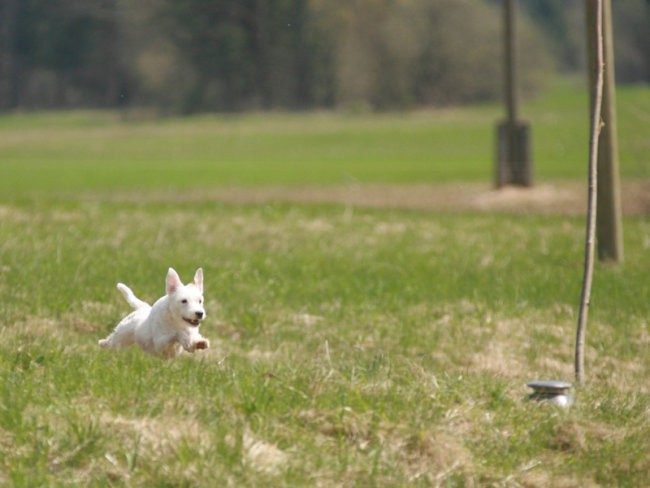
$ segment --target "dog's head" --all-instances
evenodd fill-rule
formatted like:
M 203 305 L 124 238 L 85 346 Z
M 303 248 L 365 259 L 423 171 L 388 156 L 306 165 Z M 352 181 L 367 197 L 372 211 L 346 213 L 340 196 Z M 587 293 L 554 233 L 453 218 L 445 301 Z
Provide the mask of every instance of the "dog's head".
M 192 283 L 185 285 L 182 283 L 178 274 L 173 268 L 169 268 L 166 279 L 166 289 L 169 300 L 170 307 L 175 314 L 188 324 L 195 327 L 199 326 L 201 320 L 205 318 L 206 314 L 203 305 L 203 272 L 201 268 L 197 269 Z

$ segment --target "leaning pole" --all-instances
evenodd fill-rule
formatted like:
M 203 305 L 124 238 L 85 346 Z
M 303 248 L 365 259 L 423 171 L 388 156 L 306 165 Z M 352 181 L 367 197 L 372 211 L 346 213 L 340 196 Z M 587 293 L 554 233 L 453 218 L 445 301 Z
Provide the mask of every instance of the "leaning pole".
M 602 106 L 604 86 L 604 56 L 602 20 L 603 9 L 602 0 L 587 0 L 587 30 L 589 34 L 590 45 L 588 50 L 592 67 L 594 71 L 593 85 L 590 78 L 590 90 L 592 95 L 590 101 L 590 123 L 588 161 L 588 194 L 587 217 L 583 281 L 579 307 L 575 347 L 575 361 L 574 365 L 576 382 L 581 383 L 584 378 L 584 353 L 586 342 L 586 331 L 590 304 L 594 265 L 598 186 L 598 168 L 600 137 L 602 126 Z

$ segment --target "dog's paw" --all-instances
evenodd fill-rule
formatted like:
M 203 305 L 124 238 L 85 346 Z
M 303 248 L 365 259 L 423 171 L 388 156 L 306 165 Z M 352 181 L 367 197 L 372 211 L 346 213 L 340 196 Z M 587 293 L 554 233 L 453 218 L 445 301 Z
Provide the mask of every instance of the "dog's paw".
M 198 341 L 197 340 L 194 344 L 194 347 L 196 350 L 207 349 L 209 348 L 209 342 L 207 339 L 203 339 Z

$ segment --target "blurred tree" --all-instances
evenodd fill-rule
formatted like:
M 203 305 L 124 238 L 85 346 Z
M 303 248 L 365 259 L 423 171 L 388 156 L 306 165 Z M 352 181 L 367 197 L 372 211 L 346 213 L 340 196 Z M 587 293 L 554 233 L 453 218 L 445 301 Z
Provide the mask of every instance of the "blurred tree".
M 246 108 L 272 108 L 276 106 L 294 107 L 309 106 L 314 103 L 315 92 L 313 88 L 315 70 L 311 57 L 314 41 L 310 33 L 308 0 L 166 0 L 165 12 L 175 44 L 187 58 L 195 77 L 194 86 L 189 90 L 184 105 L 184 110 L 209 109 L 232 110 Z
M 12 39 L 7 43 L 11 49 L 10 59 L 13 70 L 12 90 L 15 104 L 30 106 L 65 106 L 83 104 L 115 105 L 123 91 L 126 76 L 119 63 L 118 9 L 116 0 L 20 0 L 14 13 L 11 33 Z
M 499 15 L 501 0 L 138 0 L 0 0 L 0 109 L 15 107 L 113 106 L 128 101 L 174 111 L 269 109 L 279 107 L 292 109 L 339 105 L 385 109 L 424 105 L 441 105 L 496 99 L 501 91 Z M 583 8 L 580 0 L 520 0 L 530 20 L 520 22 L 520 49 L 527 54 L 520 64 L 522 95 L 535 90 L 553 73 L 550 52 L 562 70 L 582 67 L 584 41 Z M 649 61 L 648 0 L 628 0 L 614 3 L 619 80 L 647 81 Z
M 520 0 L 523 9 L 539 27 L 552 51 L 558 67 L 566 71 L 584 68 L 584 26 L 583 3 L 579 0 Z
M 444 104 L 496 98 L 499 90 L 498 52 L 498 16 L 492 7 L 479 2 L 464 0 L 440 0 L 434 3 L 423 0 L 358 0 L 354 2 L 339 0 L 243 0 L 165 0 L 166 30 L 173 33 L 174 44 L 188 67 L 187 77 L 193 80 L 184 90 L 183 110 L 212 109 L 271 108 L 277 106 L 292 108 L 322 106 L 336 104 L 382 108 L 402 107 L 420 104 Z M 523 36 L 529 62 L 524 68 L 524 89 L 533 88 L 550 70 L 548 58 L 529 25 Z
M 396 108 L 414 105 L 441 105 L 495 99 L 499 95 L 501 82 L 500 59 L 501 54 L 499 9 L 487 3 L 467 0 L 358 0 L 354 2 L 332 0 L 328 2 L 315 2 L 316 15 L 332 34 L 333 51 L 336 55 L 336 99 L 339 104 L 380 108 Z M 524 91 L 534 90 L 550 70 L 549 58 L 529 23 L 522 27 L 522 42 L 528 54 L 522 67 Z
M 626 0 L 624 1 L 612 2 L 615 41 L 614 45 L 615 51 L 617 80 L 621 82 L 650 82 L 650 0 Z
M 5 0 L 0 3 L 0 110 L 12 109 L 17 107 L 19 102 L 18 92 L 19 86 L 19 66 L 15 55 L 16 29 L 16 23 L 18 16 L 19 0 Z
M 560 69 L 568 71 L 586 68 L 584 61 L 585 57 L 584 2 L 579 0 L 520 0 L 522 6 L 535 24 L 539 26 L 554 55 Z M 615 42 L 616 74 L 619 82 L 650 82 L 650 0 L 627 0 L 612 2 L 612 6 Z M 487 0 L 499 2 L 503 0 Z

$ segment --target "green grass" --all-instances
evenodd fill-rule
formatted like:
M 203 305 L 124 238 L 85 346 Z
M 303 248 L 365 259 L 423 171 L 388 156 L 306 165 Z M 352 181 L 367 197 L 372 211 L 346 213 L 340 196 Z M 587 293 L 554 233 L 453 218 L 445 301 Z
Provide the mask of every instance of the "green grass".
M 57 190 L 62 193 L 107 191 L 122 189 L 278 184 L 332 184 L 354 182 L 391 182 L 490 181 L 493 169 L 495 123 L 502 117 L 502 107 L 485 106 L 382 115 L 367 114 L 349 115 L 335 113 L 210 116 L 162 120 L 123 120 L 117 112 L 92 112 L 20 114 L 0 117 L 0 195 L 11 196 Z M 583 178 L 586 170 L 587 110 L 585 90 L 580 85 L 564 82 L 543 97 L 524 106 L 521 113 L 532 125 L 532 144 L 537 176 L 541 180 Z M 646 88 L 620 88 L 618 109 L 622 177 L 633 178 L 649 175 L 650 167 L 647 133 L 650 99 Z
M 626 220 L 627 265 L 597 269 L 588 347 L 588 386 L 579 392 L 577 404 L 567 412 L 528 403 L 525 382 L 539 377 L 571 378 L 574 309 L 579 295 L 582 220 L 551 217 L 466 215 L 351 209 L 336 206 L 119 203 L 68 203 L 49 205 L 30 203 L 3 205 L 0 238 L 2 326 L 0 340 L 2 482 L 16 486 L 75 484 L 231 486 L 410 486 L 517 483 L 538 487 L 561 483 L 642 486 L 650 482 L 649 437 L 648 286 L 650 226 L 642 219 Z M 187 280 L 199 264 L 205 266 L 208 318 L 201 330 L 212 342 L 211 350 L 165 363 L 136 349 L 120 352 L 99 350 L 96 344 L 128 309 L 115 289 L 115 281 L 124 280 L 141 296 L 152 301 L 163 292 L 166 267 L 172 264 Z
M 650 385 L 649 324 L 650 223 L 643 216 L 625 219 L 625 264 L 597 266 L 587 340 L 587 380 L 572 408 L 564 410 L 527 402 L 527 381 L 543 378 L 571 379 L 576 306 L 580 295 L 584 221 L 575 217 L 371 209 L 329 204 L 227 204 L 212 200 L 177 198 L 176 192 L 230 184 L 250 185 L 361 182 L 490 181 L 494 106 L 400 115 L 281 114 L 122 122 L 112 113 L 85 112 L 13 115 L 0 121 L 0 486 L 591 486 L 646 486 L 650 484 Z M 119 352 L 102 350 L 96 345 L 128 310 L 114 284 L 125 281 L 140 297 L 153 301 L 163 293 L 165 272 L 170 265 L 187 281 L 199 265 L 205 267 L 207 317 L 201 332 L 211 340 L 211 349 L 165 362 L 134 349 Z M 568 85 L 525 107 L 535 127 L 538 170 L 546 178 L 578 178 L 583 172 L 581 141 L 569 134 L 582 132 L 582 95 Z M 626 89 L 620 93 L 622 140 L 622 170 L 627 177 L 643 176 L 647 158 L 641 121 L 647 112 L 647 89 Z

